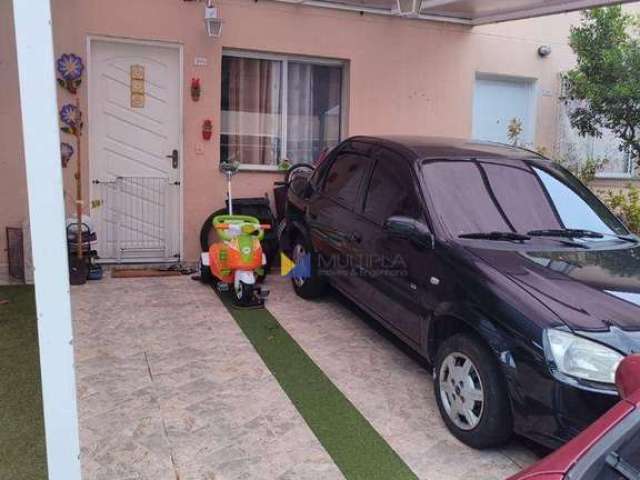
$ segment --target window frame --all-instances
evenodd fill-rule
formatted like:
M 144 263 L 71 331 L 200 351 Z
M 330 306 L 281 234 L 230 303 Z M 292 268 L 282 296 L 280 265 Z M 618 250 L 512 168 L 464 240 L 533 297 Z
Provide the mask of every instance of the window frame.
M 252 171 L 281 171 L 280 165 L 284 159 L 288 159 L 287 148 L 288 138 L 288 82 L 289 62 L 306 63 L 314 65 L 340 67 L 342 71 L 341 88 L 340 136 L 338 145 L 348 137 L 347 125 L 348 117 L 348 105 L 349 77 L 348 62 L 343 60 L 291 54 L 282 54 L 236 49 L 229 49 L 225 48 L 222 52 L 222 58 L 226 57 L 245 58 L 281 62 L 282 68 L 280 99 L 281 110 L 280 135 L 281 148 L 277 164 L 273 165 L 240 164 L 238 169 Z M 219 113 L 222 114 L 222 108 Z

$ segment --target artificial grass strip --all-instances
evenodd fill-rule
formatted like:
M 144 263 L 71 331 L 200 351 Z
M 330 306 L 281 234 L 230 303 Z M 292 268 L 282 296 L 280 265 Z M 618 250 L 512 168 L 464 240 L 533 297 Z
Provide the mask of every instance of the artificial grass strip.
M 241 310 L 233 307 L 229 298 L 223 294 L 223 302 L 260 356 L 339 469 L 348 480 L 417 480 L 416 476 L 364 417 L 311 359 L 267 309 Z
M 44 432 L 36 312 L 33 288 L 22 286 L 15 287 L 0 287 L 0 300 L 8 300 L 7 304 L 0 305 L 0 479 L 43 480 L 47 479 L 46 455 Z

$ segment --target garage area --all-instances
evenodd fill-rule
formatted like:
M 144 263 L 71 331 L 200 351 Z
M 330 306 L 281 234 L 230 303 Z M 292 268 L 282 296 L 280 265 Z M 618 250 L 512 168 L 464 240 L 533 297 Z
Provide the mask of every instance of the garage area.
M 0 3 L 2 99 L 0 136 L 10 168 L 0 181 L 4 225 L 20 231 L 22 280 L 35 282 L 35 312 L 28 299 L 28 352 L 30 398 L 42 398 L 42 418 L 30 419 L 37 442 L 38 470 L 48 469 L 48 480 L 405 479 L 503 479 L 532 464 L 547 452 L 515 436 L 504 448 L 477 451 L 452 437 L 438 413 L 430 367 L 376 322 L 335 291 L 321 300 L 305 301 L 295 295 L 288 280 L 273 272 L 265 282 L 271 293 L 265 310 L 235 310 L 213 290 L 187 276 L 111 279 L 110 265 L 123 263 L 197 272 L 201 251 L 198 235 L 204 218 L 224 205 L 227 188 L 220 166 L 237 160 L 239 176 L 233 195 L 262 199 L 266 205 L 275 206 L 273 190 L 293 164 L 309 163 L 353 135 L 411 135 L 505 141 L 510 122 L 518 120 L 521 142 L 537 147 L 556 147 L 560 74 L 574 65 L 566 34 L 584 9 L 631 2 L 627 0 L 222 0 L 201 2 L 188 0 L 14 1 Z M 86 215 L 97 231 L 97 248 L 105 263 L 103 280 L 70 288 L 67 220 L 81 228 Z M 11 273 L 9 262 L 0 265 L 0 278 Z M 23 345 L 16 341 L 11 351 L 18 359 Z M 83 263 L 81 244 L 76 258 Z
M 274 276 L 267 281 L 272 294 L 267 310 L 334 387 L 322 386 L 325 397 L 304 399 L 296 385 L 296 367 L 304 363 L 296 353 L 291 359 L 296 365 L 280 365 L 269 356 L 263 361 L 240 325 L 212 289 L 184 277 L 153 279 L 108 279 L 99 286 L 79 288 L 72 291 L 75 321 L 81 460 L 84 478 L 103 480 L 143 478 L 168 479 L 239 479 L 244 478 L 313 479 L 356 478 L 503 479 L 537 460 L 537 454 L 517 439 L 501 450 L 478 452 L 463 445 L 450 435 L 437 411 L 429 369 L 351 303 L 334 292 L 322 300 L 310 302 L 296 297 L 288 280 Z M 330 430 L 339 429 L 349 438 L 349 427 L 360 430 L 359 442 L 342 443 Z M 313 370 L 305 388 L 314 389 Z M 240 318 L 240 322 L 264 322 L 258 318 Z

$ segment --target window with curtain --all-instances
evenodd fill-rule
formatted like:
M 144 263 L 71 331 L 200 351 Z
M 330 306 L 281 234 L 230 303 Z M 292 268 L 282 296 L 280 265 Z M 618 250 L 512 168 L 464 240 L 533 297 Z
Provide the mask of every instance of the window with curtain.
M 341 141 L 341 131 L 343 87 L 343 66 L 336 62 L 300 60 L 288 57 L 269 56 L 264 58 L 224 54 L 222 62 L 221 129 L 221 161 L 237 161 L 242 164 L 266 166 L 276 166 L 285 159 L 292 163 L 309 163 L 318 157 L 323 150 L 334 147 Z

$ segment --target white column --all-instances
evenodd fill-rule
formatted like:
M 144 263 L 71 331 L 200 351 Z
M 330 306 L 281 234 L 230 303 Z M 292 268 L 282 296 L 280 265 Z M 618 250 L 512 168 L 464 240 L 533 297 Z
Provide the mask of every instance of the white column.
M 22 119 L 34 271 L 47 455 L 49 480 L 81 480 L 74 366 L 72 324 L 65 231 L 64 224 L 63 185 L 61 167 L 51 15 L 50 0 L 13 0 L 21 101 Z

